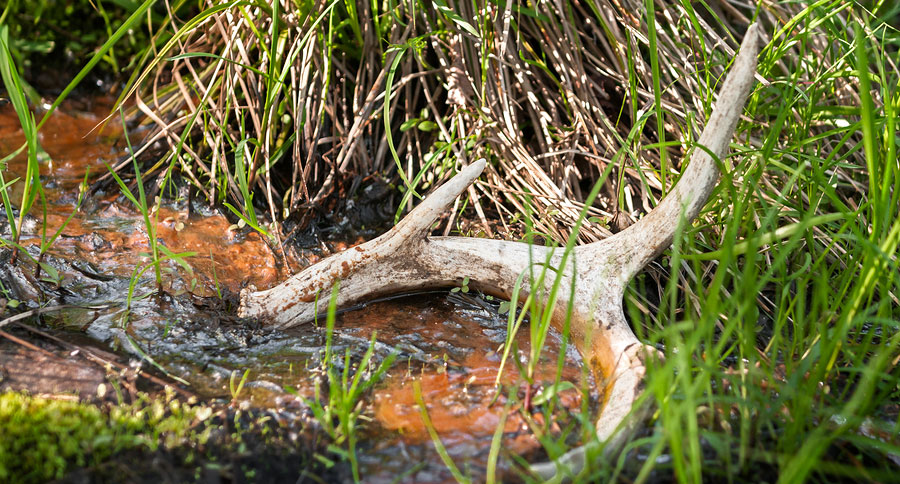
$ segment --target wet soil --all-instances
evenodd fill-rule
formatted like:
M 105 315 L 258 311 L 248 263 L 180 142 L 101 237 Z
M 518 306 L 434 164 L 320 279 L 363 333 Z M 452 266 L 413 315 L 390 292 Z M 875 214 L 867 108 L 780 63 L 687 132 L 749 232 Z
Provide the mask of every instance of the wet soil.
M 152 222 L 160 243 L 173 253 L 187 254 L 179 261 L 164 261 L 159 285 L 148 268 L 150 246 L 142 214 L 115 188 L 95 191 L 77 208 L 79 186 L 87 170 L 93 180 L 127 155 L 120 126 L 114 121 L 98 126 L 108 114 L 112 100 L 100 98 L 67 103 L 42 130 L 40 142 L 50 157 L 39 166 L 47 201 L 45 214 L 40 200 L 26 217 L 16 265 L 8 248 L 0 250 L 1 320 L 17 312 L 57 305 L 62 307 L 21 320 L 29 327 L 9 325 L 0 336 L 0 390 L 26 390 L 36 393 L 73 395 L 86 400 L 102 400 L 110 380 L 132 382 L 135 391 L 158 391 L 160 381 L 179 385 L 183 393 L 249 415 L 266 415 L 277 431 L 292 435 L 270 450 L 264 438 L 238 456 L 223 447 L 222 455 L 231 470 L 197 477 L 197 466 L 185 463 L 178 450 L 163 450 L 141 462 L 159 461 L 174 483 L 186 474 L 212 482 L 242 480 L 238 475 L 281 480 L 310 472 L 311 454 L 325 451 L 308 403 L 323 375 L 324 323 L 281 332 L 234 316 L 239 291 L 251 283 L 260 289 L 272 287 L 309 263 L 363 241 L 338 230 L 296 238 L 304 242 L 287 248 L 287 260 L 261 234 L 235 225 L 217 211 L 179 191 L 163 199 Z M 552 335 L 534 374 L 535 385 L 529 389 L 519 372 L 530 347 L 526 330 L 516 337 L 517 349 L 500 376 L 501 346 L 506 338 L 507 316 L 498 312 L 499 301 L 450 290 L 377 301 L 339 315 L 335 328 L 333 352 L 355 366 L 375 336 L 375 362 L 396 352 L 394 367 L 365 399 L 358 451 L 362 476 L 366 482 L 448 482 L 453 478 L 439 458 L 414 397 L 413 383 L 418 381 L 431 422 L 457 466 L 477 481 L 483 479 L 492 437 L 505 415 L 500 470 L 513 480 L 512 454 L 533 460 L 545 457 L 532 429 L 536 426 L 558 436 L 565 430 L 575 437 L 583 398 L 598 399 L 584 389 L 592 387 L 582 373 L 577 352 Z M 527 392 L 538 392 L 559 378 L 575 383 L 561 394 L 548 419 L 540 405 L 526 411 L 521 403 Z M 15 150 L 24 142 L 12 105 L 0 106 L 0 159 Z M 100 481 L 135 458 L 124 454 L 104 467 L 75 471 L 68 482 Z M 6 181 L 25 175 L 25 157 L 14 157 L 2 173 Z M 0 219 L 0 238 L 12 237 L 4 209 Z M 51 235 L 60 229 L 60 237 L 42 252 L 42 233 Z M 326 471 L 332 479 L 348 479 L 345 465 Z M 10 187 L 14 206 L 21 197 L 21 181 Z M 278 470 L 246 474 L 234 473 L 235 467 Z M 232 387 L 248 369 L 248 376 L 239 395 Z M 129 467 L 135 481 L 146 481 L 136 467 Z M 169 481 L 147 468 L 147 479 Z

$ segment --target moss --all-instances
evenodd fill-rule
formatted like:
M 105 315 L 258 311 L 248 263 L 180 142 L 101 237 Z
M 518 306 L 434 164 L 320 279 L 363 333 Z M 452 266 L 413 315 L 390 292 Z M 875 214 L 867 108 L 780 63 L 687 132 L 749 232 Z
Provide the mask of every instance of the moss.
M 101 406 L 74 401 L 50 399 L 12 392 L 0 395 L 0 482 L 39 482 L 63 477 L 69 469 L 97 465 L 118 452 L 129 449 L 142 448 L 153 451 L 162 445 L 170 448 L 185 444 L 204 445 L 209 437 L 209 427 L 196 425 L 211 415 L 209 407 L 187 405 L 169 396 L 157 398 L 142 397 L 134 404 Z
M 257 409 L 243 411 L 223 402 L 194 404 L 175 399 L 172 393 L 154 397 L 142 395 L 133 404 L 98 404 L 38 397 L 21 393 L 0 393 L 0 482 L 41 482 L 58 479 L 68 482 L 178 482 L 202 479 L 224 479 L 232 481 L 291 482 L 301 475 L 316 476 L 326 482 L 350 480 L 347 466 L 325 466 L 314 458 L 315 452 L 325 452 L 299 419 L 277 419 L 269 410 Z

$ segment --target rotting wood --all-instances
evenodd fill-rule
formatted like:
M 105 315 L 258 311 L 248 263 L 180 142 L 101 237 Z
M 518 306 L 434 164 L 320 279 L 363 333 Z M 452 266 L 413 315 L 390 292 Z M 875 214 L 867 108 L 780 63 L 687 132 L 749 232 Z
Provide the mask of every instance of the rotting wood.
M 680 220 L 694 220 L 717 184 L 719 172 L 716 159 L 724 156 L 748 94 L 754 82 L 760 36 L 756 23 L 748 28 L 737 56 L 688 166 L 679 181 L 655 209 L 626 230 L 604 240 L 576 248 L 566 262 L 561 287 L 569 287 L 575 277 L 570 332 L 583 357 L 605 389 L 603 407 L 596 424 L 598 442 L 605 442 L 607 451 L 616 449 L 639 423 L 639 418 L 628 418 L 641 391 L 646 359 L 657 352 L 638 341 L 625 319 L 621 303 L 627 281 L 670 245 Z M 311 321 L 324 308 L 317 305 L 317 295 L 322 294 L 323 307 L 331 286 L 340 279 L 337 307 L 344 307 L 386 294 L 458 285 L 468 276 L 470 286 L 496 296 L 510 298 L 520 273 L 527 275 L 531 262 L 547 262 L 554 267 L 562 267 L 564 249 L 533 246 L 518 242 L 459 237 L 428 237 L 429 230 L 437 218 L 481 173 L 486 163 L 479 159 L 435 191 L 391 230 L 375 239 L 310 266 L 277 287 L 262 292 L 243 291 L 239 316 L 259 319 L 283 328 Z M 583 467 L 586 451 L 581 447 L 552 463 L 534 465 L 532 470 L 547 479 L 579 471 Z M 561 290 L 556 303 L 555 325 L 564 321 L 570 293 Z M 529 282 L 526 276 L 519 295 L 523 299 L 528 296 Z M 546 283 L 544 294 L 549 292 L 552 276 Z

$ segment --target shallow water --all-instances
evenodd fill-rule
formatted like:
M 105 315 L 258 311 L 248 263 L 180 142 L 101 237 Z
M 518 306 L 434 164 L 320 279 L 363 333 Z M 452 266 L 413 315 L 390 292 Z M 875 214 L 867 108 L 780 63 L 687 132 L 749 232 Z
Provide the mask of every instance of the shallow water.
M 310 410 L 303 398 L 313 398 L 316 379 L 321 377 L 325 332 L 320 323 L 281 332 L 266 328 L 262 322 L 241 320 L 234 316 L 235 295 L 250 283 L 260 289 L 271 287 L 312 261 L 360 242 L 335 238 L 292 247 L 286 262 L 259 233 L 237 227 L 217 212 L 184 196 L 163 202 L 154 224 L 159 241 L 174 253 L 194 252 L 183 260 L 189 269 L 170 261 L 163 265 L 163 294 L 159 294 L 151 270 L 136 278 L 135 271 L 149 263 L 147 231 L 140 213 L 117 191 L 91 193 L 41 260 L 59 270 L 61 284 L 37 281 L 31 259 L 38 259 L 42 228 L 52 235 L 74 211 L 80 184 L 87 169 L 94 180 L 126 154 L 121 127 L 115 121 L 96 127 L 110 111 L 110 100 L 101 98 L 66 104 L 42 130 L 40 142 L 53 160 L 40 165 L 48 202 L 46 224 L 38 201 L 20 241 L 30 256 L 19 255 L 21 270 L 5 269 L 0 275 L 9 297 L 31 307 L 46 303 L 92 306 L 51 313 L 32 323 L 78 339 L 86 335 L 99 345 L 126 355 L 150 369 L 152 360 L 172 376 L 187 381 L 189 390 L 205 399 L 233 400 L 229 382 L 249 370 L 247 381 L 237 399 L 240 406 L 272 409 L 279 419 L 309 422 Z M 362 474 L 368 482 L 391 482 L 401 474 L 407 482 L 441 482 L 453 480 L 435 450 L 413 394 L 413 382 L 419 382 L 431 422 L 457 466 L 477 480 L 483 475 L 492 437 L 508 406 L 503 436 L 502 455 L 513 453 L 534 459 L 542 454 L 528 422 L 543 422 L 543 414 L 521 411 L 526 388 L 514 361 L 508 361 L 500 381 L 506 390 L 496 394 L 501 347 L 506 337 L 506 315 L 498 314 L 498 303 L 473 295 L 442 291 L 375 302 L 340 314 L 335 325 L 334 354 L 343 355 L 349 350 L 351 365 L 360 360 L 374 333 L 376 361 L 395 351 L 398 357 L 389 373 L 366 400 L 359 455 Z M 13 151 L 24 142 L 13 107 L 0 106 L 0 158 Z M 552 335 L 535 374 L 535 383 L 546 385 L 556 380 L 561 338 Z M 554 422 L 572 421 L 568 414 L 580 412 L 582 391 L 565 390 L 552 418 Z M 576 350 L 567 348 L 561 377 L 586 387 Z M 3 175 L 6 181 L 24 174 L 26 160 L 20 155 L 12 160 Z M 528 332 L 522 331 L 516 339 L 522 362 L 529 349 Z M 10 237 L 5 215 L 0 215 L 2 237 Z M 10 189 L 15 201 L 21 196 L 21 181 Z M 124 305 L 129 290 L 135 296 L 129 309 Z M 507 406 L 508 390 L 517 395 Z

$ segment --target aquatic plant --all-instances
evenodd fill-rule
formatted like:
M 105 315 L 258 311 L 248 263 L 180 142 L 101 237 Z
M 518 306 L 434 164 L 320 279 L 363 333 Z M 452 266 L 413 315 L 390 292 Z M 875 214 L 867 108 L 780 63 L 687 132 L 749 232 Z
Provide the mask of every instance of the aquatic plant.
M 324 376 L 315 382 L 313 399 L 304 399 L 315 416 L 316 420 L 332 441 L 328 446 L 328 450 L 349 461 L 354 482 L 360 482 L 359 464 L 356 455 L 359 430 L 358 421 L 364 410 L 362 397 L 377 384 L 390 368 L 397 356 L 397 352 L 392 352 L 375 365 L 374 360 L 377 333 L 373 332 L 369 346 L 359 362 L 352 362 L 351 357 L 351 349 L 347 348 L 343 357 L 336 360 L 332 347 L 339 285 L 335 284 L 330 294 L 326 318 L 324 355 L 322 362 Z M 328 458 L 321 454 L 319 458 L 329 464 Z

